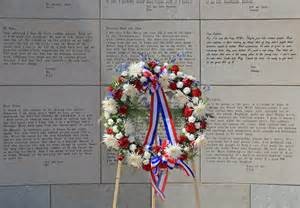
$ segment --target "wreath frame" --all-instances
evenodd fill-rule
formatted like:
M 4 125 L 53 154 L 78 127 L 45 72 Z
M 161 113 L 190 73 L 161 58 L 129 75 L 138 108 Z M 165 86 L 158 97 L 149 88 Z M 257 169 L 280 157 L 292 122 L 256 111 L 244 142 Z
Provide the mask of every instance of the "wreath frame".
M 188 161 L 192 160 L 199 152 L 201 145 L 206 144 L 206 140 L 204 132 L 207 127 L 207 120 L 210 115 L 205 112 L 208 99 L 203 96 L 200 82 L 193 77 L 182 72 L 177 64 L 170 64 L 166 63 L 162 64 L 157 60 L 149 60 L 145 62 L 142 61 L 128 65 L 118 78 L 111 83 L 107 88 L 108 94 L 102 102 L 105 132 L 103 136 L 103 141 L 109 149 L 114 149 L 117 153 L 117 159 L 120 161 L 126 160 L 129 165 L 146 171 L 150 171 L 154 168 L 151 162 L 152 158 L 164 156 L 167 161 L 175 161 L 179 160 Z M 185 123 L 180 135 L 176 139 L 176 145 L 168 144 L 167 140 L 162 141 L 158 139 L 156 144 L 151 147 L 147 147 L 139 141 L 143 140 L 131 137 L 130 126 L 129 120 L 131 115 L 140 114 L 147 117 L 147 111 L 139 106 L 139 97 L 150 91 L 152 85 L 157 85 L 162 89 L 163 93 L 171 92 L 175 94 L 175 101 L 180 104 L 176 110 L 180 112 Z M 166 161 L 159 164 L 159 168 L 164 169 L 169 169 Z M 179 167 L 175 164 L 174 168 Z

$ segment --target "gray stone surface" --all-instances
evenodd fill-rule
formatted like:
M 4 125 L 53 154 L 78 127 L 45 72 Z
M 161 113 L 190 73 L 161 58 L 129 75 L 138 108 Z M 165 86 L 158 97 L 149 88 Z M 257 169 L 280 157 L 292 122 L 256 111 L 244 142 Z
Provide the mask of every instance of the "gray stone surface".
M 201 208 L 250 208 L 250 198 L 249 200 L 250 193 L 250 189 L 249 185 L 237 185 L 209 184 L 200 184 L 200 194 Z M 166 188 L 166 200 L 164 201 L 157 200 L 157 208 L 179 208 L 184 207 L 191 208 L 196 207 L 194 187 L 193 184 L 186 184 L 183 183 L 179 184 L 168 184 Z
M 116 72 L 115 68 L 120 64 L 126 62 L 138 62 L 139 53 L 147 53 L 153 57 L 158 57 L 162 63 L 167 62 L 171 57 L 175 56 L 178 52 L 182 52 L 186 53 L 186 58 L 183 60 L 179 60 L 178 63 L 187 74 L 194 75 L 198 80 L 200 77 L 200 68 L 199 33 L 200 21 L 192 20 L 142 20 L 102 20 L 101 29 L 101 83 L 106 84 L 110 83 L 111 78 L 121 74 Z
M 51 200 L 52 208 L 110 208 L 112 204 L 112 200 L 114 188 L 113 184 L 102 184 L 100 185 L 92 184 L 90 185 L 58 185 L 52 186 L 51 191 Z M 118 207 L 123 208 L 133 208 L 150 207 L 150 186 L 142 184 L 121 184 L 120 187 L 119 200 Z
M 300 207 L 300 186 L 294 186 L 274 185 L 251 185 L 251 208 L 296 208 Z
M 43 185 L 41 186 L 14 186 L 8 187 L 4 186 L 0 187 L 0 207 L 3 208 L 50 208 L 50 197 L 49 199 L 50 193 L 49 186 Z
M 298 128 L 300 124 L 299 113 L 300 100 L 295 98 L 300 96 L 298 87 L 270 86 L 213 86 L 207 95 L 210 99 L 210 111 L 215 117 L 209 120 L 209 130 L 207 134 L 208 143 L 202 154 L 201 166 L 202 170 L 201 175 L 203 182 L 240 183 L 300 184 L 300 180 L 299 169 L 298 163 L 300 155 L 298 137 L 299 139 L 299 132 Z
M 247 21 L 239 20 L 215 20 L 213 21 L 201 21 L 201 79 L 203 84 L 212 84 L 231 85 L 236 84 L 241 85 L 252 84 L 256 85 L 260 84 L 265 85 L 291 85 L 300 83 L 298 66 L 300 65 L 300 55 L 299 48 L 300 44 L 299 37 L 300 20 L 295 20 L 291 21 L 287 20 L 251 20 Z
M 265 18 L 263 19 L 280 18 L 299 18 L 300 16 L 299 10 L 296 8 L 300 1 L 294 0 L 287 0 L 283 1 L 279 0 L 263 0 L 241 1 L 205 0 L 200 0 L 201 6 L 200 4 L 201 11 L 200 11 L 202 19 L 258 19 Z
M 25 0 L 27 1 L 19 0 L 0 0 L 0 17 L 8 17 L 31 18 L 99 18 L 99 12 L 100 8 L 99 3 L 102 1 L 94 0 L 87 0 L 83 1 L 79 0 L 47 0 L 43 1 L 35 0 Z
M 200 1 L 196 0 L 192 0 L 190 1 L 102 1 L 101 7 L 102 11 L 102 17 L 105 18 L 128 19 L 199 19 L 199 7 Z
M 1 138 L 0 147 L 1 151 L 0 164 L 0 184 L 4 185 L 23 184 L 81 183 L 96 183 L 100 181 L 100 157 L 98 117 L 99 113 L 100 92 L 98 86 L 0 86 L 0 109 L 1 125 L 0 132 Z M 75 110 L 82 116 L 75 119 L 81 123 L 74 122 L 71 128 L 66 122 L 71 122 L 66 116 L 71 116 L 71 112 L 76 115 Z M 36 113 L 32 119 L 36 119 L 47 126 L 42 128 L 28 116 L 35 111 Z M 21 143 L 21 138 L 28 140 L 30 144 Z M 17 121 L 21 123 L 19 127 L 13 127 Z M 70 131 L 77 132 L 81 132 L 80 135 L 71 134 Z M 8 117 L 8 112 L 20 112 L 13 114 Z M 28 137 L 28 131 L 32 131 L 32 136 Z M 78 152 L 81 150 L 85 149 L 88 153 Z M 62 135 L 60 140 L 57 137 L 58 133 Z M 29 148 L 37 148 L 32 152 Z M 65 121 L 59 124 L 59 119 Z M 6 140 L 4 142 L 4 132 L 6 132 L 5 136 Z M 65 116 L 61 113 L 54 112 L 64 112 Z M 44 153 L 39 153 L 38 149 Z M 16 132 L 11 134 L 7 132 Z M 15 115 L 16 119 L 12 119 Z M 30 122 L 30 126 L 26 126 Z
M 95 20 L 62 20 L 19 19 L 0 19 L 0 34 L 2 34 L 0 41 L 1 58 L 0 67 L 0 85 L 7 85 L 71 85 L 98 85 L 100 81 L 99 29 L 99 21 Z

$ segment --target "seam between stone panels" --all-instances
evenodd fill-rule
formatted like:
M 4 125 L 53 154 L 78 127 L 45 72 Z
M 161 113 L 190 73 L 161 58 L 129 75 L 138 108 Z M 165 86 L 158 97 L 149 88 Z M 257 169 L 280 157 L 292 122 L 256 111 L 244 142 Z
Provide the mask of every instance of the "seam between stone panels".
M 224 20 L 224 21 L 228 20 L 235 21 L 235 20 L 240 21 L 238 20 L 246 21 L 251 20 L 249 21 L 262 20 L 270 21 L 283 20 L 300 20 L 300 16 L 299 18 L 247 18 L 249 19 L 245 18 L 217 18 L 213 19 L 203 18 L 200 20 L 207 21 L 212 21 L 216 20 L 214 21 Z
M 49 208 L 52 208 L 52 186 L 53 185 L 49 184 Z
M 54 18 L 44 18 L 28 17 L 0 17 L 0 19 L 19 20 L 75 20 L 73 21 L 82 20 L 98 20 L 101 18 L 65 18 L 67 17 L 61 18 L 58 17 Z
M 249 184 L 249 208 L 252 208 L 252 184 Z
M 277 84 L 279 85 L 273 84 L 202 84 L 202 86 L 205 85 L 216 86 L 216 87 L 220 86 L 227 87 L 248 87 L 246 86 L 253 87 L 269 87 L 267 86 L 274 87 L 299 87 L 300 85 L 300 84 L 298 85 L 283 85 Z

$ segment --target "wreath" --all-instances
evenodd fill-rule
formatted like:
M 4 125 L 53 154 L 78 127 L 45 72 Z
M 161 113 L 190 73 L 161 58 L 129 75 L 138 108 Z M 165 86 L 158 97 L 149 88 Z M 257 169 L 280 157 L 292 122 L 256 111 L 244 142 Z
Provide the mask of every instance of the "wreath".
M 108 149 L 112 149 L 116 151 L 118 160 L 124 160 L 130 166 L 150 172 L 150 178 L 153 186 L 161 198 L 164 198 L 164 190 L 167 177 L 167 171 L 176 168 L 180 168 L 188 175 L 194 176 L 193 172 L 186 162 L 193 159 L 199 152 L 200 148 L 206 141 L 204 132 L 207 126 L 207 120 L 210 115 L 204 112 L 207 105 L 207 100 L 202 94 L 203 89 L 201 87 L 200 82 L 193 77 L 182 72 L 177 64 L 170 64 L 166 63 L 162 64 L 157 60 L 147 60 L 129 64 L 125 66 L 120 76 L 107 87 L 108 93 L 102 102 L 105 131 L 103 137 L 103 143 L 105 143 Z M 149 117 L 149 125 L 145 138 L 136 138 L 134 135 L 134 121 L 136 116 Z M 161 114 L 167 139 L 161 139 L 157 132 L 160 114 Z M 185 123 L 179 135 L 177 134 L 172 113 Z

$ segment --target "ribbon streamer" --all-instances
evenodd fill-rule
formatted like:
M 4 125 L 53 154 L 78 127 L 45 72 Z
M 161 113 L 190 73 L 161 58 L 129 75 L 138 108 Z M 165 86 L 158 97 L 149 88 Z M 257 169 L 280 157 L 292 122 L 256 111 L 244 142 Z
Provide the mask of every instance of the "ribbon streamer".
M 156 138 L 162 149 L 166 148 L 168 144 L 169 145 L 175 145 L 178 143 L 176 141 L 177 135 L 174 123 L 167 101 L 165 94 L 159 84 L 158 79 L 159 75 L 155 75 L 151 73 L 149 69 L 145 68 L 143 72 L 146 77 L 150 80 L 151 87 L 150 88 L 151 97 L 150 110 L 150 118 L 148 130 L 144 141 L 144 145 L 147 150 L 151 150 L 154 143 Z M 194 174 L 192 170 L 184 161 L 179 159 L 167 158 L 166 156 L 158 154 L 157 156 L 152 156 L 151 161 L 151 168 L 150 177 L 151 183 L 156 193 L 161 199 L 165 199 L 164 193 L 167 181 L 168 175 L 168 169 L 172 169 L 178 167 L 183 170 L 186 175 L 194 177 Z M 167 141 L 162 142 L 157 134 L 157 130 L 159 118 L 159 113 L 161 113 L 167 137 Z M 164 72 L 164 70 L 161 71 Z

